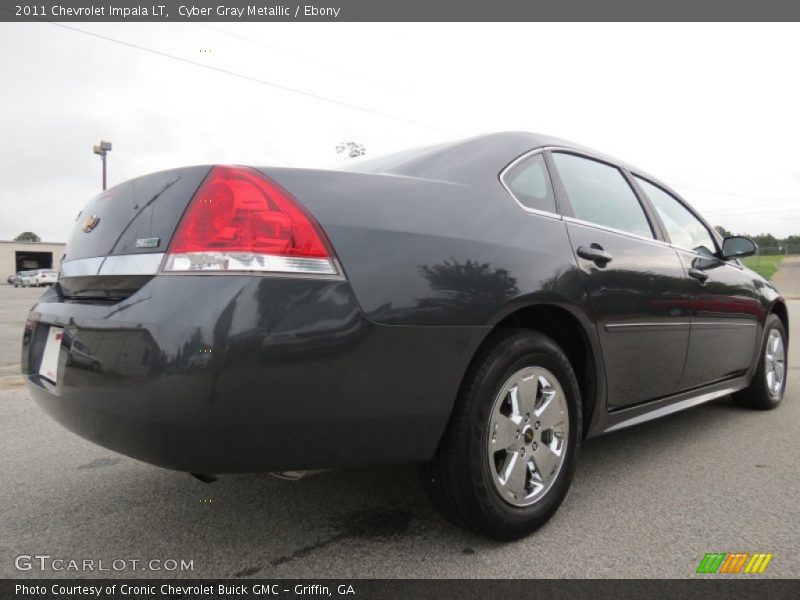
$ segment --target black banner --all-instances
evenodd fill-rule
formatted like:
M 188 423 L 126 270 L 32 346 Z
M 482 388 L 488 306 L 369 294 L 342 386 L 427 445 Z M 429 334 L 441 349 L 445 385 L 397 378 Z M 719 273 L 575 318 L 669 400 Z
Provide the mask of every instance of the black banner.
M 678 600 L 686 598 L 725 599 L 748 598 L 771 599 L 797 598 L 797 580 L 742 579 L 669 580 L 359 580 L 284 580 L 107 580 L 95 579 L 51 580 L 3 580 L 0 584 L 0 597 L 4 599 L 70 600 L 175 599 L 200 599 L 281 598 L 287 600 L 318 598 L 335 598 L 361 600 L 430 600 L 473 599 L 500 600 L 505 598 L 524 599 L 570 600 L 595 599 L 633 600 L 659 598 Z
M 0 0 L 0 21 L 127 22 L 266 22 L 283 21 L 418 22 L 589 21 L 784 21 L 800 19 L 800 3 L 783 0 L 763 0 L 756 2 L 721 0 L 673 0 L 666 2 L 659 0 L 566 0 L 559 2 L 540 0 L 493 0 L 465 2 L 461 0 L 413 0 L 391 1 L 369 0 L 159 0 L 149 3 L 126 0 Z

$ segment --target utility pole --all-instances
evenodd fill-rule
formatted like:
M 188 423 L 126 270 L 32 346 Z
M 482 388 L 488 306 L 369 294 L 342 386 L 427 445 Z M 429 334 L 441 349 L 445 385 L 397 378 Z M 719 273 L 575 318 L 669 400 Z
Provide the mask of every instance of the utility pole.
M 101 141 L 100 144 L 93 147 L 93 153 L 100 156 L 102 161 L 102 189 L 107 190 L 107 173 L 106 169 L 107 159 L 107 155 L 112 149 L 112 142 Z

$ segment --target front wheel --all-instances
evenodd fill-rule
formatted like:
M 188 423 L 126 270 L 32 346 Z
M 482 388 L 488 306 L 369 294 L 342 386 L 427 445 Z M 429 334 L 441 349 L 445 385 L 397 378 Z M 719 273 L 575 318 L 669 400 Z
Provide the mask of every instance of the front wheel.
M 551 339 L 537 332 L 510 328 L 495 334 L 471 365 L 463 383 L 447 430 L 432 462 L 420 468 L 422 481 L 438 508 L 450 521 L 492 538 L 504 540 L 518 539 L 538 529 L 554 514 L 566 495 L 574 471 L 581 438 L 581 407 L 580 392 L 572 366 L 561 348 Z
M 735 393 L 734 398 L 740 403 L 749 407 L 764 410 L 775 408 L 780 404 L 786 388 L 787 368 L 787 334 L 783 323 L 777 315 L 771 314 L 766 321 L 764 343 L 759 356 L 759 361 L 752 381 L 749 387 Z

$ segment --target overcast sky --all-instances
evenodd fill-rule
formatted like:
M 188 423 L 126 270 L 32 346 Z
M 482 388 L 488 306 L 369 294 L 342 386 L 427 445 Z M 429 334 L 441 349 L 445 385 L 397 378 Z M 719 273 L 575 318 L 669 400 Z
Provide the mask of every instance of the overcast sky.
M 230 163 L 334 168 L 345 161 L 334 150 L 339 142 L 352 140 L 365 145 L 370 156 L 493 131 L 529 130 L 576 141 L 637 165 L 675 187 L 713 223 L 738 232 L 800 234 L 800 80 L 796 64 L 800 53 L 800 27 L 796 24 L 392 24 L 310 23 L 262 24 L 70 24 L 86 31 L 311 94 L 301 95 L 52 25 L 0 23 L 0 154 L 0 240 L 30 229 L 47 241 L 65 241 L 80 207 L 100 189 L 100 164 L 91 147 L 102 138 L 115 144 L 109 158 L 110 184 L 156 170 L 197 163 Z M 372 113 L 335 103 L 359 105 Z

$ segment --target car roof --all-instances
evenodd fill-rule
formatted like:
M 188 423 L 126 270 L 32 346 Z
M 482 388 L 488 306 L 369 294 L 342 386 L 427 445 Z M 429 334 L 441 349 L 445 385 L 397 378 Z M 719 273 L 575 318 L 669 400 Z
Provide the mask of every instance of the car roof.
M 509 131 L 482 135 L 429 147 L 412 150 L 358 162 L 348 166 L 347 170 L 377 173 L 385 173 L 475 185 L 480 185 L 495 180 L 499 172 L 519 157 L 535 149 L 545 147 L 556 147 L 574 150 L 642 174 L 657 181 L 657 179 L 624 162 L 582 145 L 549 135 L 518 131 Z

